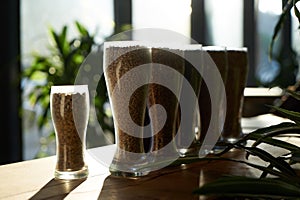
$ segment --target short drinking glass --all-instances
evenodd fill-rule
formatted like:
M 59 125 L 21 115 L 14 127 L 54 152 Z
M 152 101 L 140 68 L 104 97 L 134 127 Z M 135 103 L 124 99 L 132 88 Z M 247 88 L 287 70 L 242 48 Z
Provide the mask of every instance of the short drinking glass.
M 51 114 L 56 136 L 56 150 L 57 160 L 55 172 L 55 178 L 60 179 L 74 179 L 85 178 L 88 174 L 88 168 L 84 161 L 85 141 L 89 112 L 89 100 L 88 85 L 65 85 L 63 86 L 51 86 L 50 103 Z

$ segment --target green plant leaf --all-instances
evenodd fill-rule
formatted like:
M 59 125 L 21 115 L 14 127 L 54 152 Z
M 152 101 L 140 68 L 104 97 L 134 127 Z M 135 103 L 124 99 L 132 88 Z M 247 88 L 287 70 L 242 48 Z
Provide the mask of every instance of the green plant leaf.
M 36 81 L 44 81 L 47 76 L 45 72 L 39 71 L 35 71 L 33 72 L 32 72 L 30 76 L 31 80 Z
M 268 106 L 270 107 L 283 115 L 287 118 L 293 121 L 298 125 L 300 125 L 300 113 L 294 111 L 290 111 L 285 109 L 274 106 Z
M 300 0 L 294 0 L 293 3 L 294 11 L 296 18 L 297 16 L 298 22 L 300 25 L 300 13 L 296 5 L 296 3 Z M 300 28 L 300 26 L 297 27 Z
M 261 174 L 260 178 L 266 178 L 268 174 L 269 173 L 265 171 Z M 269 164 L 267 167 L 267 168 L 272 169 L 274 167 L 273 164 Z
M 224 177 L 212 182 L 206 184 L 198 189 L 194 190 L 193 194 L 204 195 L 210 195 L 228 197 L 246 197 L 253 198 L 251 197 L 262 198 L 290 199 L 299 199 L 300 195 L 300 188 L 298 184 L 290 183 L 279 179 L 269 178 L 260 178 L 262 179 L 236 176 L 238 177 Z
M 289 128 L 298 128 L 300 127 L 296 124 L 291 122 L 284 122 L 282 123 L 262 128 L 260 128 L 252 132 L 251 132 L 245 136 L 245 137 L 241 139 L 242 141 L 246 140 L 251 137 L 255 134 L 256 135 L 266 135 L 270 133 L 276 133 L 280 131 L 283 131 Z M 272 135 L 274 136 L 277 134 Z
M 250 140 L 255 140 L 255 141 L 252 145 L 252 147 L 258 146 L 259 144 L 263 143 L 263 142 L 268 144 L 286 149 L 292 151 L 297 151 L 300 149 L 298 146 L 279 140 L 273 138 L 271 137 L 287 134 L 295 133 L 299 133 L 300 132 L 300 128 L 297 124 L 288 122 L 286 122 L 279 124 L 264 128 L 258 129 L 252 132 L 247 135 L 242 139 L 243 141 Z
M 82 36 L 89 36 L 89 32 L 88 31 L 82 24 L 77 21 L 75 23 L 78 30 Z
M 279 170 L 289 175 L 294 176 L 296 175 L 296 173 L 287 162 L 279 158 L 276 158 L 266 151 L 262 149 L 255 147 L 241 147 L 244 149 L 249 153 L 252 155 L 256 156 L 260 158 L 265 161 L 270 163 Z
M 291 162 L 297 163 L 300 162 L 300 151 L 293 151 L 292 154 L 291 158 Z
M 262 143 L 265 143 L 273 146 L 278 147 L 289 150 L 290 151 L 296 151 L 300 150 L 300 148 L 297 146 L 284 141 L 268 137 L 264 137 L 261 135 L 255 134 L 251 134 L 251 136 L 247 138 L 250 140 L 255 140 L 257 141 L 250 146 L 254 147 Z
M 294 98 L 298 100 L 300 100 L 300 94 L 294 91 L 289 90 L 285 91 Z
M 43 110 L 43 113 L 40 117 L 39 115 L 38 122 L 38 127 L 40 131 L 46 123 L 47 123 L 49 119 L 48 117 L 50 105 L 50 102 L 48 102 L 48 106 L 44 106 L 46 107 L 47 107 L 47 108 Z
M 57 34 L 51 27 L 50 32 L 51 36 L 52 34 L 52 39 L 53 37 L 57 49 L 61 56 L 64 58 L 66 57 L 70 50 L 70 48 L 69 44 L 67 40 L 67 30 L 68 30 L 67 26 L 64 26 L 60 34 Z
M 33 92 L 31 92 L 28 96 L 30 104 L 33 105 L 35 105 L 37 101 L 37 97 L 35 93 Z
M 68 30 L 67 26 L 64 26 L 62 32 L 59 37 L 59 40 L 61 44 L 61 48 L 62 54 L 65 58 L 67 56 L 70 50 L 70 48 L 67 38 L 67 30 Z
M 293 0 L 288 0 L 283 9 L 279 19 L 276 24 L 272 37 L 269 48 L 269 58 L 272 59 L 273 47 L 279 33 L 290 11 L 293 6 Z

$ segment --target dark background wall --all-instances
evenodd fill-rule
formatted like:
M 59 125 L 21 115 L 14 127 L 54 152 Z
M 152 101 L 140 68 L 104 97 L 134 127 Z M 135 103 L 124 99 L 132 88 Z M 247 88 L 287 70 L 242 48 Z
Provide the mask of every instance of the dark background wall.
M 22 160 L 22 143 L 21 126 L 19 114 L 20 96 L 20 83 L 19 79 L 20 69 L 20 56 L 19 17 L 19 0 L 6 0 L 0 2 L 0 15 L 1 25 L 0 37 L 1 41 L 0 45 L 0 132 L 1 136 L 0 141 L 0 164 L 10 163 Z

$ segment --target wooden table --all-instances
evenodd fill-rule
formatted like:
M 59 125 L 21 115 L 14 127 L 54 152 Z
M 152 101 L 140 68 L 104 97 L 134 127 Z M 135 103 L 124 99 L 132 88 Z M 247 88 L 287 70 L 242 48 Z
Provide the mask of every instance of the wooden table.
M 193 190 L 206 183 L 226 174 L 248 176 L 255 177 L 259 175 L 259 172 L 242 164 L 225 161 L 206 161 L 174 167 L 168 167 L 154 172 L 144 177 L 136 179 L 117 178 L 111 177 L 108 168 L 96 161 L 87 153 L 87 162 L 90 173 L 87 179 L 83 180 L 69 181 L 61 181 L 53 179 L 54 169 L 56 160 L 55 156 L 39 159 L 0 166 L 0 199 L 85 199 L 124 200 L 147 199 L 151 200 L 158 199 L 199 199 L 199 197 L 192 194 Z M 226 154 L 227 157 L 239 159 L 244 159 L 244 154 L 239 151 L 233 151 Z M 99 147 L 98 151 L 104 152 L 110 152 L 111 145 L 104 147 Z M 295 143 L 300 144 L 299 138 Z M 285 140 L 291 140 L 291 138 L 285 138 Z
M 56 158 L 53 156 L 51 157 L 0 166 L 0 199 L 70 199 L 131 199 L 198 199 L 197 196 L 192 195 L 192 190 L 203 184 L 214 179 L 223 174 L 236 174 L 253 176 L 254 172 L 243 165 L 226 162 L 212 162 L 210 163 L 206 161 L 195 164 L 191 164 L 179 167 L 168 167 L 164 169 L 156 171 L 149 175 L 138 179 L 115 178 L 109 176 L 109 171 L 90 157 L 87 162 L 90 170 L 90 175 L 86 180 L 70 181 L 61 181 L 53 179 L 53 175 Z M 230 152 L 230 157 L 241 157 L 241 153 L 237 152 Z M 105 151 L 105 147 L 101 150 Z

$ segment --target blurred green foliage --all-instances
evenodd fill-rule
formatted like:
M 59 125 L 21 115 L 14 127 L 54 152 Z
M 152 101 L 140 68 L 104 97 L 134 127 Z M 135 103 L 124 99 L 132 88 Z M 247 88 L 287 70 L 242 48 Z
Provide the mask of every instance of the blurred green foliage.
M 80 23 L 76 20 L 75 24 L 78 36 L 68 40 L 68 27 L 65 25 L 59 33 L 52 28 L 49 29 L 49 35 L 52 42 L 49 47 L 49 55 L 42 55 L 38 53 L 33 53 L 33 60 L 30 66 L 26 67 L 22 73 L 22 77 L 32 82 L 34 86 L 29 93 L 27 97 L 32 105 L 36 106 L 37 105 L 42 108 L 42 114 L 38 116 L 38 126 L 40 133 L 44 126 L 51 124 L 50 105 L 50 90 L 52 85 L 73 85 L 74 83 L 79 69 L 84 60 L 92 50 L 93 46 L 97 45 L 95 41 L 95 36 L 89 33 L 87 29 Z M 113 128 L 111 120 L 107 120 L 112 117 L 106 115 L 104 105 L 108 100 L 104 77 L 99 82 L 97 88 L 97 94 L 94 100 L 98 120 L 103 130 L 112 132 Z M 55 139 L 54 131 L 47 136 L 47 141 L 41 140 L 44 145 L 46 145 Z M 36 157 L 41 157 L 48 156 L 43 151 L 40 151 Z

